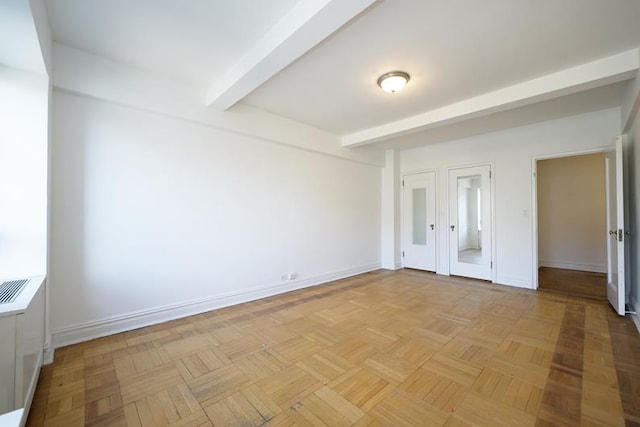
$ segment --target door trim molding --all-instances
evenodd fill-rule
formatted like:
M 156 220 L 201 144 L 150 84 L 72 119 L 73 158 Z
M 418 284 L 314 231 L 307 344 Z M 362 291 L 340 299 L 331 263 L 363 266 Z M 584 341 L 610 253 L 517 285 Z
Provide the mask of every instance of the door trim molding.
M 539 264 L 538 249 L 538 211 L 537 188 L 537 162 L 543 160 L 601 153 L 605 153 L 610 147 L 610 145 L 591 149 L 569 151 L 565 152 L 547 154 L 532 156 L 530 176 L 531 184 L 531 206 L 530 210 L 532 241 L 532 275 L 531 290 L 538 290 L 538 270 L 541 265 Z

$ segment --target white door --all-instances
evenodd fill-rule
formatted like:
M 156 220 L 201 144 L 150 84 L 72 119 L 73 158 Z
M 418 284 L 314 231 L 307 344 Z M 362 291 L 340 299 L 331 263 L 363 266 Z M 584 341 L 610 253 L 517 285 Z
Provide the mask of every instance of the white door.
M 449 230 L 450 254 L 449 258 L 450 274 L 487 280 L 492 279 L 491 218 L 491 170 L 489 165 L 449 170 Z
M 607 277 L 607 295 L 609 301 L 619 315 L 625 316 L 625 224 L 624 195 L 623 154 L 622 137 L 616 137 L 615 148 L 605 153 L 606 192 L 607 212 L 607 230 L 609 237 L 607 241 L 607 266 L 608 270 Z
M 403 181 L 403 214 L 403 243 L 404 267 L 432 271 L 436 271 L 436 172 L 431 172 L 406 175 Z

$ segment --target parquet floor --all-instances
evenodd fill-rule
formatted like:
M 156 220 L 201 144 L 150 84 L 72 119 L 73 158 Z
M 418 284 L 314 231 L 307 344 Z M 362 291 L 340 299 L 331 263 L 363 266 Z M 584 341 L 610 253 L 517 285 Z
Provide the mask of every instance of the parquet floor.
M 564 269 L 541 267 L 539 271 L 538 285 L 540 290 L 559 293 L 571 296 L 596 299 L 606 301 L 607 299 L 607 277 L 605 273 L 588 272 Z
M 640 337 L 629 319 L 618 318 L 606 303 L 492 285 L 482 282 L 408 270 L 393 272 L 380 270 L 332 283 L 58 349 L 53 364 L 43 369 L 28 422 L 28 426 L 161 426 L 165 425 L 278 426 L 308 425 L 407 426 L 626 425 L 640 425 Z

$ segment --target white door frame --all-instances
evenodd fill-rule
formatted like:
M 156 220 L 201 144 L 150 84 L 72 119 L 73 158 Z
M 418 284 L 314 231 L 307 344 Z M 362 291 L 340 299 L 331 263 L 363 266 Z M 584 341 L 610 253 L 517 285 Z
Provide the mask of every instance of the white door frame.
M 611 148 L 606 146 L 600 148 L 572 151 L 545 155 L 541 155 L 532 157 L 531 182 L 531 219 L 532 241 L 532 290 L 538 290 L 538 270 L 539 266 L 538 251 L 538 212 L 537 189 L 537 161 L 544 160 L 584 155 L 601 153 L 603 154 Z
M 403 183 L 406 176 L 432 172 L 435 173 L 435 208 L 436 212 L 435 221 L 435 248 L 436 246 L 435 255 L 436 274 L 441 274 L 438 272 L 439 262 L 439 252 L 440 248 L 439 244 L 440 240 L 438 235 L 439 231 L 440 218 L 439 213 L 439 170 L 434 168 L 428 169 L 412 170 L 408 172 L 402 173 L 401 177 L 400 206 L 401 230 L 400 235 L 401 235 L 400 240 L 401 252 L 404 252 L 405 248 L 405 241 L 404 208 L 405 204 L 404 195 L 404 187 Z M 401 253 L 401 263 L 403 269 L 404 267 L 404 261 L 405 257 Z
M 449 206 L 450 206 L 449 178 L 451 170 L 455 170 L 481 166 L 489 166 L 491 173 L 490 184 L 491 192 L 491 196 L 489 201 L 490 205 L 491 219 L 491 258 L 493 265 L 491 272 L 491 279 L 492 283 L 497 283 L 497 267 L 496 256 L 497 252 L 496 237 L 496 224 L 495 205 L 494 201 L 496 188 L 495 187 L 495 182 L 496 172 L 494 162 L 484 162 L 482 163 L 476 163 L 459 165 L 447 167 L 446 180 L 446 204 L 447 208 L 446 213 L 446 220 L 449 221 L 451 214 Z M 444 245 L 446 245 L 447 256 L 446 269 L 442 274 L 449 276 L 450 274 L 450 239 L 444 239 Z

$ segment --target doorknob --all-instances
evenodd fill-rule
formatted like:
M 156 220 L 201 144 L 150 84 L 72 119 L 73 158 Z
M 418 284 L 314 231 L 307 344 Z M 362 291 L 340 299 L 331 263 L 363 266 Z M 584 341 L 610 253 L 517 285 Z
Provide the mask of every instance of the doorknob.
M 434 230 L 434 224 L 430 224 L 431 231 L 432 230 Z
M 617 237 L 617 230 L 609 230 L 609 235 L 616 235 Z
M 452 232 L 453 231 L 455 230 L 455 225 L 451 225 L 450 227 Z

